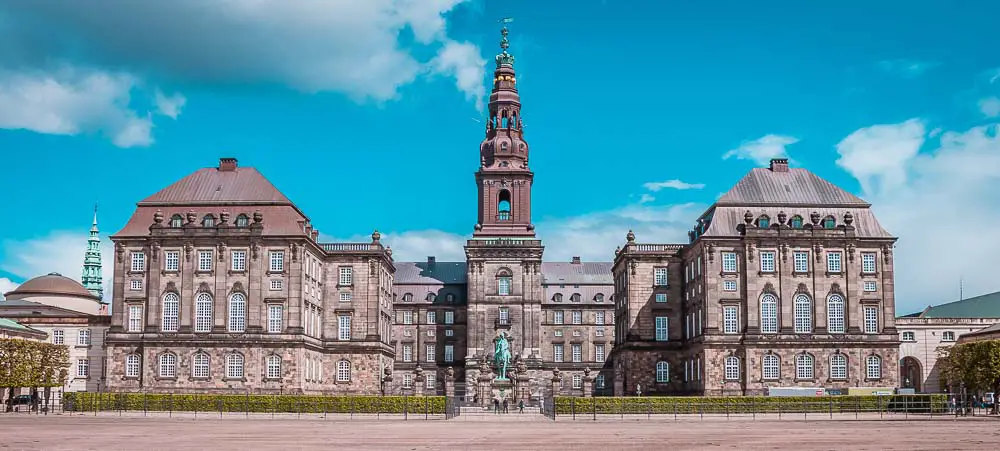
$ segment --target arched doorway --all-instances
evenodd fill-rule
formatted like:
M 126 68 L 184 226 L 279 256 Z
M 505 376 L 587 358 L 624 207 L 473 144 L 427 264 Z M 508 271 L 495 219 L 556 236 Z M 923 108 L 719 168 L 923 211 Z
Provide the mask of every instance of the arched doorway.
M 918 393 L 922 392 L 923 373 L 919 360 L 913 357 L 904 357 L 900 363 L 900 383 L 902 388 L 912 388 Z

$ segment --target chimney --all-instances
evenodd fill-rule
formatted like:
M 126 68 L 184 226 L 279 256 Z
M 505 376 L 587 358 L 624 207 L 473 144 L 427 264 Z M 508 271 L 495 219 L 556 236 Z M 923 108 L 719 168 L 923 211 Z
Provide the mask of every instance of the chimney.
M 788 158 L 774 158 L 770 160 L 770 170 L 773 172 L 788 172 Z
M 427 259 L 427 263 L 430 267 L 431 266 L 435 265 L 436 261 L 436 257 L 434 256 L 428 256 Z
M 236 170 L 237 166 L 237 158 L 220 158 L 220 161 L 218 169 L 221 172 L 232 172 Z
M 572 259 L 572 264 L 581 264 L 581 258 L 578 256 L 573 256 Z

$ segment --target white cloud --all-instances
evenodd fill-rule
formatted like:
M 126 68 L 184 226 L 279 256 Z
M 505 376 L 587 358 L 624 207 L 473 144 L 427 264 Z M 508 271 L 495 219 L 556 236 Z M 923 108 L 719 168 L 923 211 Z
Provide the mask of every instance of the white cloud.
M 978 103 L 979 108 L 982 113 L 987 117 L 991 118 L 995 117 L 1000 116 L 1000 98 L 994 96 L 982 99 Z
M 449 40 L 444 15 L 468 0 L 184 0 L 144 2 L 131 0 L 104 0 L 100 9 L 84 3 L 58 0 L 8 0 L 3 7 L 24 25 L 0 36 L 18 47 L 40 47 L 38 53 L 61 56 L 81 54 L 108 67 L 134 67 L 187 80 L 202 82 L 279 83 L 307 92 L 341 91 L 358 100 L 370 98 L 381 102 L 397 96 L 397 88 L 416 79 L 430 62 L 416 59 L 412 51 L 427 48 L 440 50 L 432 69 L 456 77 L 457 86 L 473 98 L 482 82 L 481 75 L 473 87 L 470 79 L 481 73 L 483 64 L 474 45 Z M 30 23 L 41 23 L 72 35 L 72 47 L 57 40 L 38 39 L 39 32 Z M 404 47 L 399 40 L 411 30 L 414 42 Z
M 929 70 L 940 65 L 936 62 L 921 61 L 906 59 L 896 59 L 894 60 L 886 60 L 878 62 L 878 67 L 887 73 L 904 78 L 915 78 L 921 76 Z
M 13 281 L 7 278 L 0 278 L 0 300 L 4 300 L 4 294 L 13 290 L 17 288 L 20 284 Z
M 874 211 L 884 227 L 899 238 L 895 252 L 895 282 L 897 313 L 904 314 L 919 310 L 928 305 L 957 300 L 959 280 L 964 280 L 965 297 L 1000 290 L 994 268 L 987 264 L 1000 252 L 1000 241 L 987 232 L 1000 223 L 1000 211 L 994 207 L 1000 203 L 1000 174 L 996 170 L 1000 165 L 1000 126 L 993 124 L 959 132 L 944 131 L 935 150 L 917 154 L 914 149 L 923 138 L 916 132 L 924 129 L 922 123 L 913 120 L 893 125 L 878 125 L 854 132 L 847 139 L 853 159 L 843 167 L 862 182 L 864 197 L 873 204 Z
M 642 185 L 644 188 L 650 191 L 657 192 L 665 188 L 675 189 L 679 190 L 700 189 L 705 188 L 705 185 L 700 183 L 687 183 L 677 179 L 673 179 L 661 182 L 648 182 Z
M 142 115 L 130 108 L 131 93 L 137 81 L 128 74 L 81 70 L 64 67 L 51 72 L 18 72 L 0 69 L 0 129 L 24 129 L 46 134 L 73 135 L 84 133 L 97 133 L 107 136 L 118 147 L 147 146 L 153 142 L 151 118 Z
M 643 204 L 655 201 L 655 197 L 647 193 L 643 193 L 639 201 L 640 204 Z
M 742 143 L 740 147 L 730 150 L 723 155 L 723 159 L 735 158 L 752 161 L 759 165 L 767 165 L 772 158 L 787 158 L 786 146 L 796 143 L 800 140 L 793 137 L 769 134 L 758 139 Z
M 866 193 L 878 188 L 871 184 L 876 181 L 889 188 L 905 183 L 908 175 L 906 164 L 917 155 L 925 139 L 925 126 L 920 119 L 912 119 L 902 123 L 875 125 L 855 131 L 836 145 L 840 158 L 835 162 L 857 178 Z
M 15 240 L 7 240 L 2 243 L 4 259 L 0 264 L 0 269 L 10 273 L 23 281 L 35 277 L 55 272 L 79 282 L 81 278 L 88 234 L 84 232 L 55 231 L 46 236 L 21 241 Z M 106 301 L 110 301 L 111 296 L 113 245 L 109 240 L 103 239 L 101 244 L 103 268 L 103 283 Z
M 486 60 L 481 57 L 478 47 L 468 42 L 462 42 L 448 41 L 440 50 L 435 58 L 431 61 L 430 66 L 434 72 L 455 78 L 457 88 L 464 93 L 467 99 L 474 102 L 478 111 L 483 111 L 485 103 L 485 87 L 484 83 Z
M 158 89 L 156 89 L 154 101 L 160 114 L 170 117 L 172 119 L 176 119 L 180 113 L 182 108 L 186 105 L 187 99 L 182 95 L 178 93 L 168 96 Z

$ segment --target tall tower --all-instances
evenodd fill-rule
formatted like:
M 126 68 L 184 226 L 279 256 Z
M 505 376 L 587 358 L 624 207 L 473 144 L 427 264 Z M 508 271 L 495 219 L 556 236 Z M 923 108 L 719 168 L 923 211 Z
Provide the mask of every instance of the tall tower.
M 475 175 L 478 191 L 478 218 L 473 235 L 465 247 L 467 259 L 468 301 L 466 370 L 480 373 L 472 379 L 468 373 L 466 380 L 477 384 L 479 390 L 486 390 L 489 378 L 481 371 L 489 365 L 489 358 L 494 352 L 494 340 L 500 332 L 509 336 L 512 355 L 530 369 L 541 368 L 542 277 L 541 268 L 543 248 L 541 240 L 536 239 L 530 214 L 533 174 L 528 168 L 528 146 L 524 139 L 521 104 L 516 85 L 513 56 L 509 52 L 508 30 L 505 25 L 501 31 L 501 52 L 497 55 L 485 137 L 480 146 L 480 166 Z
M 97 223 L 97 206 L 95 203 L 93 222 L 88 237 L 82 276 L 81 281 L 84 287 L 97 296 L 103 299 L 103 283 L 99 231 Z

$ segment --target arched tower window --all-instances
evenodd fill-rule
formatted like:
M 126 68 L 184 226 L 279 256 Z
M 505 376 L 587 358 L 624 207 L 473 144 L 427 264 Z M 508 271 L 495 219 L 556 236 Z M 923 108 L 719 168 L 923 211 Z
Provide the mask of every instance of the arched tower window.
M 497 208 L 497 220 L 502 221 L 506 221 L 511 220 L 511 193 L 507 190 L 502 190 L 499 194 Z
M 506 296 L 511 295 L 512 289 L 512 273 L 507 269 L 505 268 L 500 270 L 497 274 L 497 281 L 498 295 L 502 296 Z

